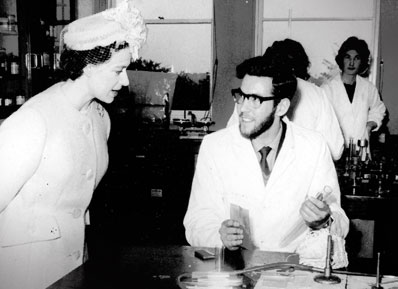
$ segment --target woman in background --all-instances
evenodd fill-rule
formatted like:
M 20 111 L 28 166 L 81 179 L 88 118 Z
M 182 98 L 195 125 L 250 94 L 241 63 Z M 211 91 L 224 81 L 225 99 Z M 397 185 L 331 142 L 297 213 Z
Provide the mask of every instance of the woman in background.
M 86 211 L 96 187 L 107 170 L 108 164 L 107 140 L 110 132 L 110 120 L 108 114 L 98 100 L 105 103 L 111 103 L 121 88 L 129 83 L 126 70 L 132 59 L 138 58 L 138 51 L 146 36 L 146 29 L 139 11 L 125 0 L 118 7 L 74 21 L 65 28 L 61 34 L 64 45 L 60 65 L 65 75 L 65 79 L 33 97 L 17 111 L 4 121 L 0 129 L 0 287 L 9 289 L 18 288 L 40 289 L 45 288 L 83 263 L 84 232 Z
M 322 85 L 322 87 L 330 100 L 333 106 L 343 133 L 346 147 L 348 147 L 351 138 L 355 145 L 358 140 L 365 139 L 369 141 L 371 132 L 379 129 L 386 112 L 386 108 L 384 104 L 381 100 L 377 89 L 370 81 L 365 78 L 369 71 L 370 61 L 370 53 L 367 43 L 363 40 L 353 36 L 347 39 L 341 46 L 335 59 L 342 73 L 336 75 L 336 76 Z

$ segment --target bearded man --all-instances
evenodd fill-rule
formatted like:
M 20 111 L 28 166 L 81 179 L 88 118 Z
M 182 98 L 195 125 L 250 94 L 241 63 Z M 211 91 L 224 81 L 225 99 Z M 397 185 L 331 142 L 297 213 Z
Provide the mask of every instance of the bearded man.
M 246 61 L 246 71 L 240 87 L 231 91 L 237 107 L 240 122 L 203 137 L 199 153 L 188 207 L 184 220 L 187 241 L 193 246 L 220 247 L 235 250 L 250 243 L 261 250 L 295 252 L 307 238 L 308 233 L 326 228 L 332 234 L 344 239 L 348 232 L 349 220 L 340 205 L 340 191 L 335 168 L 325 140 L 319 133 L 295 125 L 284 117 L 289 108 L 291 99 L 295 94 L 297 83 L 296 79 L 292 74 L 273 67 L 269 59 L 262 57 L 256 57 Z

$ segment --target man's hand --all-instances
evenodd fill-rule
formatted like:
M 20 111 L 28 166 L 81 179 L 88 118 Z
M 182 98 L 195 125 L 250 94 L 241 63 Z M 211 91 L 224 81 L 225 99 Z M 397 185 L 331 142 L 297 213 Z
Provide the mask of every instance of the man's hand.
M 243 242 L 243 229 L 238 221 L 237 221 L 229 219 L 223 222 L 219 231 L 221 239 L 225 247 L 230 250 L 237 250 L 239 247 Z
M 329 219 L 331 215 L 331 211 L 330 208 L 326 202 L 320 200 L 313 197 L 310 197 L 304 201 L 300 209 L 300 213 L 307 225 L 312 228 L 317 229 L 321 228 Z

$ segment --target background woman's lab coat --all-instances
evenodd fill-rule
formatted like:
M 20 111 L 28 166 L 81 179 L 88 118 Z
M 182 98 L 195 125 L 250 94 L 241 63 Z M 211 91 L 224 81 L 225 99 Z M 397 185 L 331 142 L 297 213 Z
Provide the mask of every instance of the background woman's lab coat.
M 356 77 L 356 85 L 352 103 L 350 102 L 343 82 L 340 74 L 338 74 L 329 81 L 322 85 L 322 87 L 332 104 L 340 124 L 344 138 L 346 147 L 348 147 L 350 138 L 352 138 L 355 145 L 359 139 L 369 139 L 366 128 L 367 122 L 374 121 L 378 126 L 373 130 L 378 130 L 386 113 L 386 108 L 384 104 L 381 100 L 377 88 L 368 80 L 358 75 Z

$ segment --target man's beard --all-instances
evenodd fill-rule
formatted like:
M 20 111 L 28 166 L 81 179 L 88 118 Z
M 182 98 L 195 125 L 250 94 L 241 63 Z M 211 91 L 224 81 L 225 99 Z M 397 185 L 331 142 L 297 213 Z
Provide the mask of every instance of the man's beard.
M 269 129 L 272 125 L 274 121 L 275 117 L 275 111 L 276 109 L 274 108 L 270 115 L 259 124 L 250 131 L 248 132 L 242 132 L 241 124 L 239 125 L 240 129 L 240 132 L 243 137 L 250 139 L 254 139 Z

